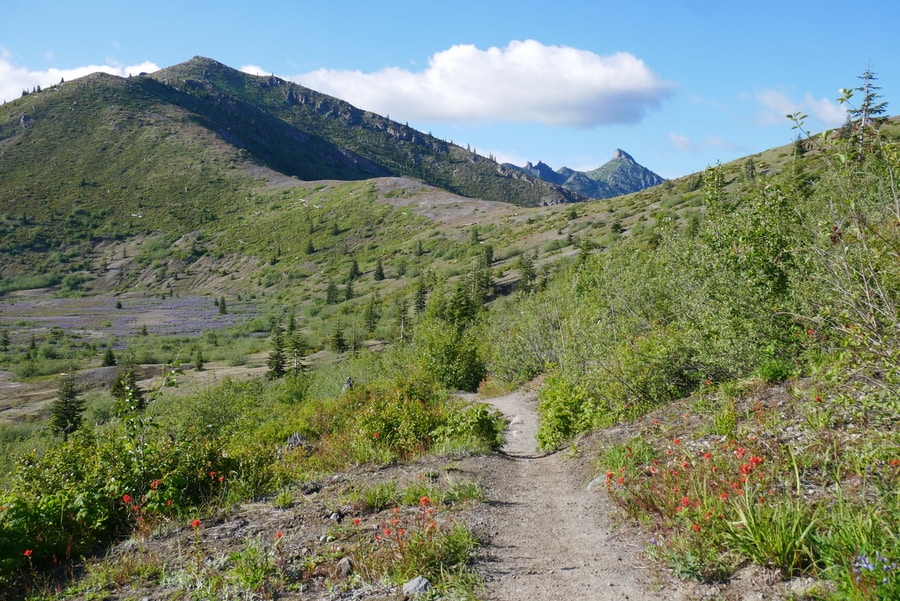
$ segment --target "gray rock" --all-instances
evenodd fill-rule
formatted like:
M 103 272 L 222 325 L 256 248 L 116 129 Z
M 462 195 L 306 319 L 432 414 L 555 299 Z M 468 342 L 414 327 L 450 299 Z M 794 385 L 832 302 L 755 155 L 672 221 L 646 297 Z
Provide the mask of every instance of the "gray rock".
M 404 584 L 402 588 L 402 592 L 405 597 L 413 597 L 428 592 L 432 587 L 432 585 L 428 579 L 422 576 L 418 576 Z

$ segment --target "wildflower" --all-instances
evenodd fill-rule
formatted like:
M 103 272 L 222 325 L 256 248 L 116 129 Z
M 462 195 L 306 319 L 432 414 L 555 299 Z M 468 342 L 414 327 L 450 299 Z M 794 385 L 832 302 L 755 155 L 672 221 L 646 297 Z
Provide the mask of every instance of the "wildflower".
M 159 486 L 161 482 L 159 479 L 155 479 L 157 480 L 153 480 L 150 484 L 150 489 L 152 490 L 156 490 Z
M 898 459 L 894 458 L 896 459 L 892 459 L 888 462 L 892 467 L 896 467 L 900 466 L 900 459 Z
M 614 473 L 611 471 L 610 471 L 606 473 L 606 479 L 607 481 L 611 481 L 614 477 Z
M 752 468 L 751 464 L 747 463 L 746 464 L 742 464 L 740 468 L 740 473 L 746 475 L 746 474 L 750 474 L 752 472 Z
M 726 501 L 728 498 L 728 494 L 723 492 L 722 494 L 721 492 L 720 498 L 724 501 Z
M 125 493 L 122 497 L 122 501 L 126 504 L 130 504 L 132 499 L 130 495 L 126 494 Z
M 699 524 L 700 523 L 694 523 L 692 527 L 695 532 L 699 532 L 701 528 Z
M 135 512 L 139 512 L 140 510 L 140 506 L 138 505 L 134 505 L 132 508 L 133 511 Z
M 705 452 L 703 455 L 704 460 L 708 460 L 712 459 L 712 455 L 710 452 Z
M 219 476 L 218 480 L 221 484 L 224 480 L 224 476 Z
M 390 536 L 392 532 L 391 528 L 384 528 L 383 530 L 383 534 L 388 537 Z
M 746 451 L 747 450 L 743 447 L 738 447 L 734 453 L 736 457 L 741 458 L 745 455 Z
M 705 381 L 705 385 L 708 386 L 709 386 L 713 383 L 712 382 L 710 379 L 706 379 Z
M 420 506 L 426 506 L 430 504 L 431 502 L 430 498 L 427 496 L 422 496 L 419 502 Z M 610 476 L 608 473 L 607 477 L 609 478 Z
M 683 469 L 687 469 L 690 467 L 690 463 L 686 461 L 682 463 L 682 467 Z
M 374 432 L 373 434 L 373 438 L 376 440 L 380 439 L 379 438 L 379 434 L 378 432 Z
M 690 501 L 688 497 L 687 496 L 683 496 L 681 500 L 681 505 L 686 507 L 690 505 Z
M 356 517 L 358 518 L 354 518 L 353 521 L 354 526 L 359 526 L 361 522 L 360 518 Z
M 283 535 L 282 531 L 276 531 L 274 535 L 276 539 L 281 539 Z
M 678 445 L 682 442 L 681 441 L 680 438 L 676 438 L 673 440 L 673 444 Z
M 621 477 L 618 477 L 616 481 L 617 481 L 618 484 L 623 485 L 624 483 L 624 478 L 620 476 Z
M 822 401 L 822 397 L 820 396 L 816 396 L 814 399 L 814 401 L 818 403 Z
M 171 507 L 173 504 L 173 500 L 171 499 L 167 499 L 166 502 L 166 506 Z
M 209 477 L 211 478 L 215 478 L 216 474 L 216 472 L 214 471 L 210 471 L 209 473 Z
M 23 554 L 26 557 L 31 557 L 33 552 L 31 549 L 26 549 Z
M 190 522 L 191 526 L 196 529 L 200 527 L 201 522 L 199 519 L 195 519 Z

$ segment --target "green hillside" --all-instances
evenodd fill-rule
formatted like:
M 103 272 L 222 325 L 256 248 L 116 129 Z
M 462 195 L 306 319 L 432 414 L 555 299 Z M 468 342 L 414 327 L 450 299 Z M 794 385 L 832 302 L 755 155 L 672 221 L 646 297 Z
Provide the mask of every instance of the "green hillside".
M 594 482 L 651 541 L 645 555 L 680 578 L 723 584 L 751 565 L 802 589 L 795 599 L 896 599 L 900 590 L 900 436 L 900 252 L 897 123 L 866 116 L 837 131 L 810 136 L 797 115 L 798 141 L 624 196 L 563 205 L 559 188 L 503 173 L 493 161 L 276 78 L 254 77 L 200 57 L 147 77 L 93 76 L 37 92 L 0 107 L 0 386 L 0 586 L 28 598 L 87 599 L 132 586 L 161 585 L 173 570 L 213 595 L 340 587 L 350 591 L 374 582 L 401 583 L 421 570 L 434 579 L 438 594 L 478 598 L 472 562 L 479 540 L 463 526 L 465 498 L 478 498 L 477 488 L 437 490 L 433 471 L 402 492 L 356 483 L 314 518 L 326 524 L 298 555 L 256 562 L 253 548 L 218 558 L 231 580 L 217 580 L 200 540 L 199 527 L 252 502 L 270 512 L 289 510 L 324 481 L 341 482 L 359 468 L 494 452 L 502 442 L 503 422 L 487 405 L 454 397 L 456 390 L 487 396 L 528 385 L 538 389 L 539 445 L 593 465 Z M 159 530 L 180 529 L 196 572 L 188 575 L 165 556 L 71 567 L 124 539 L 146 541 Z M 379 548 L 391 507 L 423 518 L 424 544 Z M 380 525 L 374 541 L 339 520 L 346 511 Z M 359 573 L 341 577 L 337 563 L 351 554 Z M 432 498 L 440 494 L 447 520 L 431 520 Z M 205 376 L 211 363 L 230 374 L 221 381 Z M 188 372 L 184 389 L 168 388 Z

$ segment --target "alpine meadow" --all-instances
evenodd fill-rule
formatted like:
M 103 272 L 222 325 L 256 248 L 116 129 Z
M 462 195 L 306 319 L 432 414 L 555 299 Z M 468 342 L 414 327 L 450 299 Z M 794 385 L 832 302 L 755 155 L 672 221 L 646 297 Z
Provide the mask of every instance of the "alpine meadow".
M 899 599 L 900 580 L 900 129 L 870 69 L 841 94 L 849 118 L 842 128 L 813 135 L 802 112 L 789 115 L 784 138 L 794 142 L 677 179 L 663 180 L 622 150 L 592 172 L 511 165 L 277 77 L 251 75 L 197 56 L 172 68 L 124 78 L 99 73 L 26 93 L 0 106 L 0 595 L 12 599 L 280 599 L 497 599 L 489 567 L 505 551 L 488 516 L 520 501 L 497 497 L 479 462 L 511 462 L 504 447 L 516 422 L 491 401 L 522 390 L 535 392 L 537 450 L 519 461 L 561 456 L 585 494 L 601 495 L 650 574 L 644 598 L 739 599 L 739 583 L 756 573 L 768 599 Z

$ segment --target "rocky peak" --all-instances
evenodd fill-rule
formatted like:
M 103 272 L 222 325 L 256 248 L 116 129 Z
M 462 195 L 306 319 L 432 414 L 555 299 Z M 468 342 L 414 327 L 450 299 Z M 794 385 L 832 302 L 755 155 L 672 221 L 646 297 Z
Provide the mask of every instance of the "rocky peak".
M 612 160 L 615 161 L 619 160 L 623 160 L 631 163 L 635 163 L 633 157 L 623 150 L 619 149 L 616 149 L 613 154 Z

